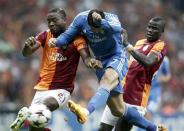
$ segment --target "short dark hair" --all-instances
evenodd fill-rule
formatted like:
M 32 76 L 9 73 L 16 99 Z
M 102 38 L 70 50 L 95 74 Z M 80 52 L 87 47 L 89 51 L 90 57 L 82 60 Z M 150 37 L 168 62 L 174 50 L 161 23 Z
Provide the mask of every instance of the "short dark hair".
M 165 21 L 163 17 L 157 16 L 158 17 L 154 17 L 150 20 L 157 22 L 159 22 L 161 26 L 162 30 L 163 33 L 164 31 L 166 22 Z
M 91 9 L 88 15 L 87 20 L 89 25 L 97 28 L 99 27 L 98 23 L 96 23 L 93 21 L 92 14 L 95 12 L 101 15 L 102 19 L 106 18 L 105 17 L 105 15 L 103 11 L 98 9 L 93 9 L 92 11 Z
M 48 13 L 56 13 L 60 14 L 61 18 L 65 20 L 66 20 L 66 11 L 65 13 L 64 9 L 60 8 L 53 8 L 49 10 Z

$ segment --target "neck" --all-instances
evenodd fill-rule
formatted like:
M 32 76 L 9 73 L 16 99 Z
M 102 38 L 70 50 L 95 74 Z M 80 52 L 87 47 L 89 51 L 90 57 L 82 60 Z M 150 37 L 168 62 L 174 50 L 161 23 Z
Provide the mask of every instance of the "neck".
M 65 30 L 61 31 L 57 33 L 55 33 L 52 35 L 56 38 L 63 33 L 64 33 Z

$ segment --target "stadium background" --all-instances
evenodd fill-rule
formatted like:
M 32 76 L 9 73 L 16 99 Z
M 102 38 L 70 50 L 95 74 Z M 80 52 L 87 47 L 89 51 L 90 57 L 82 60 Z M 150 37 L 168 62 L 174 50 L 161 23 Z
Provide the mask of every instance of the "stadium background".
M 118 14 L 123 26 L 128 31 L 130 43 L 133 43 L 137 40 L 144 37 L 144 35 L 146 24 L 151 17 L 158 15 L 164 16 L 166 20 L 167 24 L 164 37 L 169 46 L 167 54 L 171 62 L 171 66 L 172 78 L 168 83 L 163 85 L 164 86 L 162 96 L 162 105 L 159 113 L 155 115 L 156 122 L 162 121 L 169 127 L 169 131 L 184 131 L 184 44 L 183 40 L 184 34 L 184 0 L 0 0 L 0 131 L 9 131 L 8 127 L 15 117 L 16 113 L 20 107 L 27 105 L 28 106 L 34 93 L 33 87 L 38 77 L 39 59 L 41 55 L 41 50 L 37 51 L 34 55 L 28 58 L 23 57 L 20 52 L 26 38 L 31 35 L 34 35 L 47 28 L 47 25 L 45 17 L 49 8 L 55 7 L 62 7 L 66 10 L 68 23 L 70 23 L 75 15 L 80 12 L 85 10 L 99 7 L 100 8 L 106 11 Z M 51 124 L 53 131 L 73 131 L 71 130 L 80 131 L 82 130 L 87 131 L 95 131 L 98 126 L 102 110 L 102 109 L 93 114 L 88 122 L 82 127 L 73 119 L 74 116 L 66 111 L 56 111 L 54 115 L 54 119 Z M 79 66 L 76 81 L 76 88 L 73 99 L 84 105 L 88 101 L 95 91 L 98 85 L 93 70 L 90 71 L 84 67 L 82 61 Z M 64 121 L 65 116 L 69 121 Z M 71 124 L 74 128 L 70 127 Z

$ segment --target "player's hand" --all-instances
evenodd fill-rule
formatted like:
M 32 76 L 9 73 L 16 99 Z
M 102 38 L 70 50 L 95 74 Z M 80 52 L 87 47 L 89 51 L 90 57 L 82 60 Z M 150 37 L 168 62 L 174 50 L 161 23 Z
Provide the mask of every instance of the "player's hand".
M 128 40 L 128 35 L 126 30 L 124 29 L 123 28 L 121 36 L 122 40 L 124 46 L 127 47 L 129 43 Z
M 51 48 L 56 47 L 56 38 L 50 38 L 48 44 L 49 48 L 50 46 Z
M 29 48 L 33 47 L 36 43 L 36 38 L 32 36 L 28 38 L 25 42 L 25 46 Z
M 97 60 L 94 58 L 90 58 L 86 60 L 85 63 L 88 68 L 98 69 L 99 68 L 103 68 L 101 61 Z
M 97 24 L 101 22 L 102 18 L 101 15 L 96 12 L 95 12 L 92 14 L 93 22 Z

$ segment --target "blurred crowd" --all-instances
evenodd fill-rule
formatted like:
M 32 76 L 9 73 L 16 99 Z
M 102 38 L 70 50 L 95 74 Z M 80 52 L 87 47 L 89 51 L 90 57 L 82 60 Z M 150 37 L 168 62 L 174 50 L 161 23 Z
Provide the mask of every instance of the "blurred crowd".
M 167 26 L 163 38 L 168 44 L 168 57 L 170 57 L 172 77 L 169 83 L 163 84 L 162 103 L 162 111 L 167 114 L 171 114 L 177 112 L 184 112 L 184 44 L 183 40 L 184 32 L 184 2 L 181 0 L 170 1 L 162 0 L 10 0 L 0 0 L 0 74 L 0 108 L 18 108 L 23 105 L 29 105 L 35 91 L 32 89 L 38 79 L 40 59 L 42 53 L 41 49 L 30 57 L 24 58 L 21 53 L 22 47 L 26 38 L 33 35 L 34 36 L 41 31 L 47 29 L 46 16 L 48 10 L 53 7 L 61 7 L 65 9 L 67 13 L 67 20 L 68 24 L 72 21 L 76 14 L 82 11 L 95 8 L 100 8 L 106 11 L 116 13 L 121 21 L 123 27 L 128 31 L 129 37 L 129 41 L 133 44 L 139 39 L 141 39 L 145 37 L 146 24 L 152 16 L 163 16 L 166 20 Z M 81 61 L 80 63 L 76 79 L 76 88 L 73 97 L 81 103 L 85 105 L 95 91 L 98 85 L 98 83 L 93 70 L 88 70 Z

